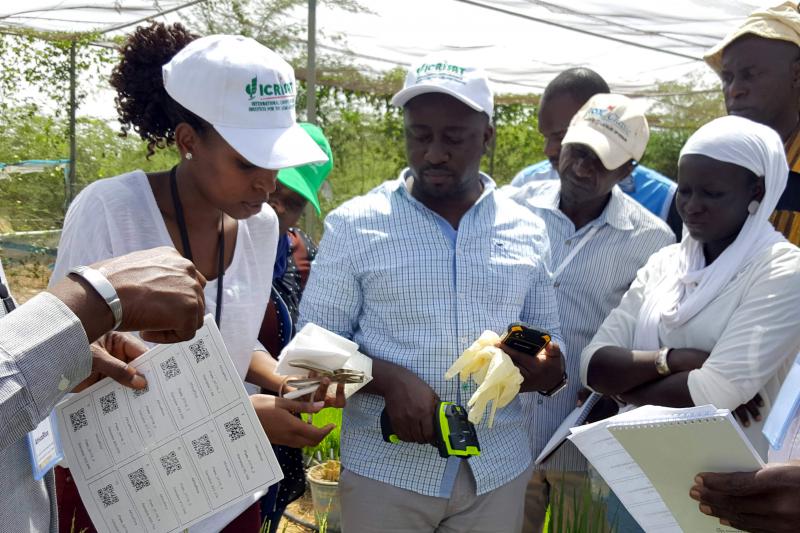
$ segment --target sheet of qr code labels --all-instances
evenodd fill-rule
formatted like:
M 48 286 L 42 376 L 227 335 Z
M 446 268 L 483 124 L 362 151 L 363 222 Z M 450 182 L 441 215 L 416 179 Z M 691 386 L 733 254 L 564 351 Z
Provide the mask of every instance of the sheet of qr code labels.
M 166 532 L 181 531 L 203 521 L 212 523 L 222 513 L 242 510 L 252 503 L 255 496 L 282 479 L 283 475 L 267 438 L 260 424 L 212 317 L 208 315 L 203 326 L 192 341 L 171 345 L 158 345 L 131 363 L 148 379 L 147 389 L 136 391 L 126 388 L 107 378 L 80 393 L 73 395 L 57 406 L 57 418 L 66 460 L 84 503 L 97 530 L 113 532 Z

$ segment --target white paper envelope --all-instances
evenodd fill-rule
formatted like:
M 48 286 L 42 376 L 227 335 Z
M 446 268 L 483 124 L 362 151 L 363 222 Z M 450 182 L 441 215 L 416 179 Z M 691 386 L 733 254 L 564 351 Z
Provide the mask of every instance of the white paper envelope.
M 287 376 L 307 376 L 309 372 L 304 369 L 294 367 L 289 364 L 294 361 L 303 360 L 311 362 L 315 365 L 331 371 L 344 368 L 364 372 L 365 378 L 363 383 L 345 384 L 345 396 L 349 397 L 372 380 L 372 359 L 359 352 L 357 344 L 317 325 L 309 323 L 301 329 L 292 341 L 281 352 L 276 370 L 277 374 Z M 284 397 L 291 399 L 299 397 L 313 391 L 317 387 L 310 387 L 286 394 Z

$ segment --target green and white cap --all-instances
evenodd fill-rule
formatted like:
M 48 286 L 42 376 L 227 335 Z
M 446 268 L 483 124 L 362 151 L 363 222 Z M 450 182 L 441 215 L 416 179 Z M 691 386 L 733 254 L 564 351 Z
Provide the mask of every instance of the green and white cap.
M 303 128 L 328 157 L 328 161 L 321 164 L 312 164 L 283 169 L 278 172 L 277 179 L 281 184 L 299 194 L 313 205 L 318 215 L 321 214 L 318 191 L 332 170 L 334 164 L 330 145 L 323 132 L 318 126 L 308 123 L 300 123 L 299 126 Z
M 279 169 L 314 163 L 325 163 L 329 158 L 296 122 L 295 110 L 297 85 L 292 67 L 276 53 L 251 38 L 231 35 L 212 35 L 192 41 L 162 68 L 165 90 L 175 101 L 210 124 L 239 154 L 258 167 L 272 169 Z
M 390 103 L 401 108 L 410 100 L 418 95 L 435 92 L 447 94 L 455 98 L 474 109 L 485 113 L 491 118 L 493 114 L 493 94 L 488 78 L 484 70 L 466 64 L 462 61 L 455 61 L 451 58 L 439 55 L 433 55 L 425 58 L 418 64 L 412 66 L 407 74 L 403 89 L 394 95 Z

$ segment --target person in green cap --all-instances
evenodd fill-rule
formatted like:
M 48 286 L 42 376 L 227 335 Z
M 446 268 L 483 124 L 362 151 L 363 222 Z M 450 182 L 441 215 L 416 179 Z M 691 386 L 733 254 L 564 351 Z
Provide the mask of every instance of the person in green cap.
M 321 214 L 318 191 L 333 168 L 333 158 L 328 141 L 319 127 L 308 123 L 300 123 L 301 127 L 312 137 L 328 157 L 328 162 L 284 169 L 278 172 L 276 190 L 270 194 L 268 202 L 277 214 L 279 223 L 279 238 L 270 299 L 260 333 L 258 338 L 275 358 L 295 334 L 300 298 L 317 250 L 316 245 L 308 235 L 296 226 L 303 212 L 309 203 L 315 208 L 317 215 Z M 278 484 L 273 486 L 261 502 L 262 521 L 270 524 L 269 533 L 276 533 L 283 512 L 288 504 L 300 497 L 305 489 L 305 482 L 301 449 L 275 445 L 274 450 L 284 473 L 284 479 Z

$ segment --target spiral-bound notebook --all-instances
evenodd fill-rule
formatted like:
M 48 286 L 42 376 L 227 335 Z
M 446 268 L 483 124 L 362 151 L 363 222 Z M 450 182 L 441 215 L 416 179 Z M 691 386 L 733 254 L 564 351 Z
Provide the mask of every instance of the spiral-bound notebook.
M 688 494 L 697 473 L 704 472 L 720 472 L 753 471 L 763 467 L 763 462 L 741 429 L 728 410 L 695 409 L 675 409 L 670 416 L 627 420 L 610 423 L 605 427 L 643 471 L 683 531 L 688 533 L 717 532 L 727 529 L 720 526 L 718 519 L 706 516 L 699 511 L 697 502 L 691 499 Z

